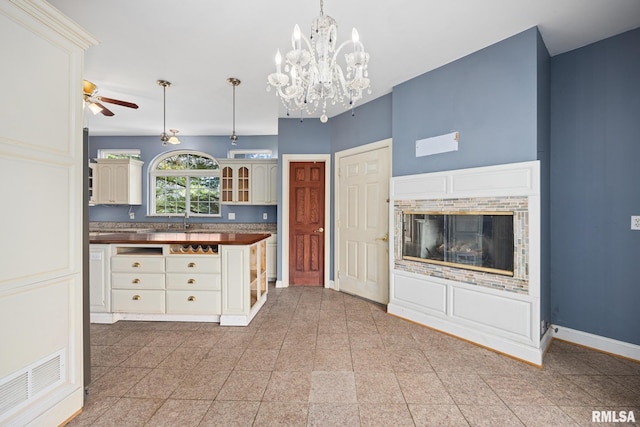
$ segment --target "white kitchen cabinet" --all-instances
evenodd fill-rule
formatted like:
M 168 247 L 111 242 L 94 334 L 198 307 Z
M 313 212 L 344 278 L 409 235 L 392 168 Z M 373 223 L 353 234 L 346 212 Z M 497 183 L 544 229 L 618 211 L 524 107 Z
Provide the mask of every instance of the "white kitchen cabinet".
M 209 315 L 221 315 L 221 270 L 220 255 L 216 253 L 200 255 L 175 253 L 166 257 L 166 313 L 170 314 Z
M 165 312 L 165 260 L 162 247 L 121 247 L 116 249 L 116 255 L 112 256 L 111 263 L 112 312 L 148 313 L 161 314 Z
M 243 162 L 228 160 L 220 161 L 221 169 L 221 192 L 220 202 L 223 204 L 251 204 L 251 164 L 243 160 Z
M 110 263 L 110 245 L 105 245 L 96 244 L 90 245 L 89 268 L 90 313 L 103 313 L 110 312 L 111 308 Z
M 143 162 L 135 159 L 98 159 L 93 178 L 93 190 L 96 204 L 117 204 L 140 205 L 142 197 L 142 168 Z
M 222 314 L 220 318 L 220 324 L 232 326 L 247 326 L 266 301 L 267 294 L 266 257 L 266 239 L 251 245 L 221 245 L 222 279 Z
M 273 280 L 277 279 L 277 234 L 272 234 L 266 241 L 266 270 L 267 280 Z
M 271 160 L 256 161 L 252 163 L 251 185 L 252 184 L 251 204 L 256 205 L 277 205 L 278 177 L 278 168 L 277 159 Z

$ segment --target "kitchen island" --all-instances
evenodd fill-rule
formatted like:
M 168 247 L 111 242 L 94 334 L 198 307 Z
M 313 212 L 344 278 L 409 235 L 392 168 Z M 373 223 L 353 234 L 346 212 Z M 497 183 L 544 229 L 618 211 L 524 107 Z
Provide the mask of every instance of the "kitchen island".
M 91 321 L 95 323 L 111 323 L 121 320 L 178 321 L 218 322 L 222 325 L 247 326 L 267 300 L 266 256 L 266 240 L 271 234 L 266 233 L 150 232 L 146 233 L 124 233 L 102 234 L 90 237 L 90 283 Z

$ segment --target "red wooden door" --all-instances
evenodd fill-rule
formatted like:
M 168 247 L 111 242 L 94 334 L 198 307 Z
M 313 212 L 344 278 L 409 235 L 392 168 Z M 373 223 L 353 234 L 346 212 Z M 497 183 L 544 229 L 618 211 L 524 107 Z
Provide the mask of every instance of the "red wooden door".
M 290 179 L 289 200 L 290 204 L 289 221 L 289 281 L 291 285 L 309 285 L 324 286 L 324 232 L 325 190 L 325 162 L 291 162 L 290 167 Z

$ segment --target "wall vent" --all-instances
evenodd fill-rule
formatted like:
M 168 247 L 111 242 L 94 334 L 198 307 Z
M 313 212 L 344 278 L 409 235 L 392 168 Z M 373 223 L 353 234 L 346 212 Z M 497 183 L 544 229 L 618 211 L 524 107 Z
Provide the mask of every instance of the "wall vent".
M 40 360 L 7 377 L 0 379 L 0 424 L 10 416 L 56 386 L 65 381 L 64 356 L 64 350 L 59 351 Z

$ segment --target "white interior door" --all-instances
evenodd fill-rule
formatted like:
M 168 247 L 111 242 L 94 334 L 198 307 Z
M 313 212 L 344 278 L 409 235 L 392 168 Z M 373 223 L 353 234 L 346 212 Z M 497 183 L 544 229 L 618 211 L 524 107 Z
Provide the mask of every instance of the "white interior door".
M 383 304 L 388 304 L 388 207 L 391 146 L 385 145 L 365 151 L 339 157 L 338 183 L 337 190 L 339 202 L 338 210 L 338 289 Z

